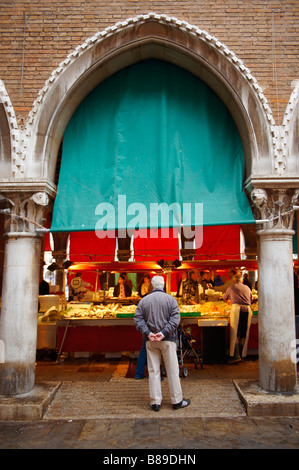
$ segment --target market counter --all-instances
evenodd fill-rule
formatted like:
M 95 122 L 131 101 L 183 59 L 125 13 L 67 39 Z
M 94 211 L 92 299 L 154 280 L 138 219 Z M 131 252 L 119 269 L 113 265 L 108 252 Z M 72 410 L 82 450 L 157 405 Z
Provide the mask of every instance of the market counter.
M 229 318 L 218 318 L 212 317 L 214 318 L 198 318 L 197 321 L 197 325 L 200 327 L 227 327 L 229 324 Z
M 36 348 L 37 350 L 42 349 L 56 349 L 57 339 L 57 327 L 56 322 L 52 322 L 54 323 L 49 323 L 39 324 L 38 322 L 37 331 L 37 343 Z
M 122 319 L 103 319 L 99 320 L 87 319 L 70 319 L 57 321 L 57 350 L 60 352 L 106 352 L 129 351 L 139 350 L 142 345 L 142 336 L 135 328 L 133 318 L 124 318 Z
M 111 303 L 107 305 L 95 305 L 87 304 L 68 304 L 67 309 L 61 313 L 54 309 L 46 313 L 39 321 L 39 336 L 41 340 L 46 333 L 40 330 L 46 330 L 49 322 L 53 321 L 56 315 L 55 327 L 57 332 L 56 341 L 56 349 L 59 355 L 64 352 L 103 352 L 139 351 L 142 345 L 142 334 L 136 330 L 134 322 L 135 305 L 122 306 Z M 195 341 L 194 347 L 201 350 L 204 363 L 213 363 L 222 362 L 226 355 L 227 347 L 229 343 L 229 312 L 223 302 L 211 303 L 189 306 L 181 305 L 181 325 L 185 328 L 190 327 L 192 336 Z M 249 348 L 257 349 L 257 316 L 255 315 L 252 320 Z
M 65 352 L 109 352 L 132 351 L 139 351 L 142 345 L 142 335 L 136 330 L 133 315 L 131 317 L 99 319 L 62 319 L 57 321 L 57 348 L 58 354 Z M 184 328 L 190 326 L 196 349 L 202 348 L 202 355 L 205 363 L 212 362 L 221 362 L 225 359 L 227 336 L 227 327 L 229 323 L 229 318 L 206 317 L 202 318 L 193 316 L 185 316 L 181 318 L 181 323 Z M 213 348 L 209 347 L 212 341 Z
M 56 324 L 57 330 L 57 351 L 60 355 L 63 352 L 102 352 L 139 351 L 142 345 L 142 336 L 135 328 L 133 318 L 124 318 L 122 319 L 104 319 L 100 320 L 84 319 L 70 319 L 58 320 Z M 195 341 L 195 349 L 201 349 L 204 363 L 220 363 L 225 360 L 226 350 L 229 343 L 229 318 L 185 317 L 181 319 L 183 327 L 191 327 L 192 336 Z M 258 343 L 258 319 L 255 315 L 251 326 L 248 349 L 257 355 Z

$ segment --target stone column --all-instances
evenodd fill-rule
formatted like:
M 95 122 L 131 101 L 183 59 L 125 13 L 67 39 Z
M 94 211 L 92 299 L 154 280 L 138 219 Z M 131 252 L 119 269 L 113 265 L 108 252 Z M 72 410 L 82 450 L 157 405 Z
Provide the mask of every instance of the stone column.
M 131 246 L 131 238 L 127 233 L 125 237 L 124 237 L 117 233 L 118 242 L 118 246 L 117 255 L 118 261 L 129 261 L 132 255 Z
M 11 214 L 6 217 L 5 232 L 5 250 L 3 274 L 2 299 L 0 322 L 0 338 L 4 347 L 4 362 L 0 364 L 0 395 L 10 396 L 27 393 L 34 388 L 35 375 L 38 299 L 41 235 L 37 232 L 42 225 L 44 209 L 48 203 L 48 197 L 44 192 L 34 194 L 26 192 L 21 194 L 17 193 L 11 194 L 9 198 L 0 198 L 10 204 Z
M 292 350 L 291 344 L 295 337 L 293 273 L 292 238 L 294 233 L 292 229 L 294 216 L 293 205 L 297 199 L 297 193 L 293 190 L 271 190 L 255 189 L 252 193 L 252 199 L 260 211 L 261 219 L 269 221 L 261 223 L 257 232 L 259 239 L 259 286 L 258 290 L 259 312 L 259 384 L 262 389 L 273 392 L 293 392 L 296 388 L 296 364 L 292 362 L 291 356 Z
M 246 259 L 249 260 L 256 260 L 257 258 L 257 251 L 258 253 L 257 243 L 256 228 L 255 224 L 250 224 L 248 225 L 241 225 L 241 227 L 243 234 L 245 242 L 245 251 Z M 248 271 L 248 278 L 252 285 L 252 288 L 255 288 L 255 284 L 257 279 L 257 272 L 255 271 Z
M 53 252 L 53 256 L 56 262 L 60 269 L 55 271 L 55 284 L 59 285 L 59 291 L 65 293 L 65 288 L 64 281 L 65 271 L 63 268 L 63 264 L 67 257 L 67 244 L 69 233 L 67 232 L 59 232 L 57 233 L 53 233 L 54 248 Z

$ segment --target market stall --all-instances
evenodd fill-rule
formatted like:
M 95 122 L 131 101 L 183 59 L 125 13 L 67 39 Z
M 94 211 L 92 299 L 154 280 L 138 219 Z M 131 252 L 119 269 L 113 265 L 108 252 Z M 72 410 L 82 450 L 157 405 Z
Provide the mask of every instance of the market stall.
M 62 353 L 77 353 L 139 351 L 142 343 L 142 338 L 134 325 L 134 314 L 140 298 L 135 291 L 131 297 L 123 299 L 114 298 L 111 290 L 99 289 L 95 292 L 86 292 L 81 301 L 61 302 L 58 309 L 54 306 L 40 316 L 38 322 L 40 330 L 55 325 L 57 336 L 56 349 L 59 357 Z M 223 301 L 221 293 L 209 289 L 204 299 L 198 305 L 184 305 L 183 300 L 178 298 L 180 308 L 182 325 L 191 327 L 192 335 L 202 352 L 204 362 L 223 362 L 226 354 L 229 324 L 229 306 Z M 162 267 L 158 263 L 144 262 L 119 263 L 115 262 L 105 263 L 75 263 L 69 268 L 69 272 L 74 273 L 78 271 L 84 272 L 92 270 L 99 272 L 148 272 L 152 275 L 161 274 L 165 276 L 175 276 L 183 270 L 198 269 L 226 269 L 232 266 L 254 270 L 257 262 L 240 260 L 226 260 L 219 262 L 209 260 L 184 263 L 179 266 L 174 266 L 172 271 L 165 274 Z M 253 330 L 257 327 L 257 310 L 255 314 L 252 330 L 254 334 L 249 348 L 257 349 L 257 332 Z M 176 296 L 176 291 L 170 293 Z
M 96 352 L 139 351 L 142 344 L 141 334 L 137 331 L 134 325 L 134 313 L 136 305 L 125 306 L 120 304 L 109 303 L 105 306 L 89 304 L 73 304 L 68 307 L 68 311 L 60 315 L 57 321 L 57 348 L 59 356 L 62 352 L 73 352 L 83 351 Z M 226 304 L 219 306 L 211 302 L 200 305 L 192 306 L 181 305 L 181 324 L 185 327 L 190 327 L 192 335 L 198 347 L 202 347 L 202 354 L 205 362 L 223 362 L 225 357 L 226 329 L 229 324 L 229 312 L 226 308 Z M 214 353 L 208 352 L 208 345 L 212 342 L 214 346 Z M 221 344 L 212 336 L 216 335 L 219 340 L 219 332 L 221 336 Z M 207 333 L 212 328 L 214 332 Z M 219 354 L 214 354 L 216 349 Z M 214 343 L 218 344 L 216 348 Z

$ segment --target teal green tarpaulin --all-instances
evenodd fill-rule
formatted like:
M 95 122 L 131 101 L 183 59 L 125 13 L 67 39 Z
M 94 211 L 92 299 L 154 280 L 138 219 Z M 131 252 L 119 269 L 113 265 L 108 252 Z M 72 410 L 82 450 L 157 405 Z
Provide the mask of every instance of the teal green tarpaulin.
M 255 223 L 243 188 L 244 158 L 241 140 L 233 120 L 224 104 L 210 88 L 190 73 L 169 63 L 157 60 L 147 60 L 126 68 L 107 79 L 94 89 L 81 104 L 72 117 L 64 134 L 61 168 L 51 231 L 73 231 L 110 229 L 141 228 L 187 225 L 215 225 Z

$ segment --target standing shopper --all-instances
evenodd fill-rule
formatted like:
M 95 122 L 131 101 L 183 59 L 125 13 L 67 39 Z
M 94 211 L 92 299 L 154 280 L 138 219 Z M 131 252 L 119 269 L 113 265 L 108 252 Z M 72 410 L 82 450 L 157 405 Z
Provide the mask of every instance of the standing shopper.
M 189 304 L 198 304 L 199 302 L 199 293 L 198 286 L 199 274 L 197 270 L 194 270 L 190 271 L 189 279 L 185 282 L 183 289 L 183 295 L 184 303 Z
M 238 272 L 232 277 L 233 284 L 228 288 L 223 296 L 223 300 L 232 304 L 230 318 L 230 357 L 229 362 L 234 362 L 246 356 L 252 313 L 251 307 L 252 299 L 252 293 L 249 287 L 243 284 L 242 273 Z
M 160 373 L 161 357 L 163 358 L 167 374 L 170 393 L 170 398 L 174 409 L 184 408 L 190 404 L 190 399 L 183 399 L 181 384 L 179 376 L 179 369 L 176 349 L 177 331 L 180 321 L 180 314 L 178 304 L 174 297 L 164 292 L 164 278 L 161 276 L 154 276 L 151 281 L 153 288 L 152 293 L 143 298 L 139 303 L 136 310 L 134 320 L 136 329 L 142 333 L 146 341 L 147 359 L 149 378 L 150 406 L 155 411 L 159 411 L 162 402 L 161 379 Z

